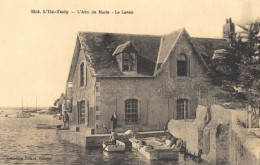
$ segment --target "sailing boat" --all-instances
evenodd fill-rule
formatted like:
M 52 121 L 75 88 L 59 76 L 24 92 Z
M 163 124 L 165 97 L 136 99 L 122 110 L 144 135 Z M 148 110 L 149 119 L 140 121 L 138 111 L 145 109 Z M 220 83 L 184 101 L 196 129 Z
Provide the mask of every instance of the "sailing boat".
M 36 99 L 36 109 L 33 109 L 29 110 L 28 105 L 27 103 L 27 110 L 23 110 L 23 112 L 25 112 L 36 113 L 37 111 L 37 96 Z
M 27 118 L 31 117 L 31 114 L 26 112 L 24 112 L 23 107 L 23 97 L 22 100 L 22 112 L 18 112 L 15 114 L 8 115 L 8 118 Z

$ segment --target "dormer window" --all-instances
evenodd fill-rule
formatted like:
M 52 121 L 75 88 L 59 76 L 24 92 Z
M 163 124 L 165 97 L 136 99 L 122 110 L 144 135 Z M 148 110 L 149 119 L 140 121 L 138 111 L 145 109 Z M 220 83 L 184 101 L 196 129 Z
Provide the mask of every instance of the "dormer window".
M 187 56 L 185 54 L 181 54 L 177 56 L 177 76 L 188 76 L 188 63 Z
M 134 53 L 123 53 L 123 71 L 136 71 L 136 54 Z
M 113 56 L 116 56 L 117 61 L 120 68 L 122 72 L 136 72 L 137 70 L 137 54 L 138 52 L 133 44 L 129 41 L 125 43 L 118 46 L 117 47 L 113 54 Z
M 187 61 L 185 60 L 178 60 L 177 63 L 177 76 L 187 76 Z

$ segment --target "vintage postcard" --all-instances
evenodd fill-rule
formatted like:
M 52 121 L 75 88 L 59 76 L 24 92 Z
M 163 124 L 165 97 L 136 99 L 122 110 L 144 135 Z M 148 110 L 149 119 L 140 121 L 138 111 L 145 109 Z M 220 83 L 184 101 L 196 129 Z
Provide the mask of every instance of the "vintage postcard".
M 152 164 L 156 165 L 167 164 L 199 164 L 260 165 L 260 50 L 260 0 L 254 0 L 125 0 L 36 0 L 0 0 L 0 75 L 1 79 L 0 92 L 0 164 L 116 164 Z

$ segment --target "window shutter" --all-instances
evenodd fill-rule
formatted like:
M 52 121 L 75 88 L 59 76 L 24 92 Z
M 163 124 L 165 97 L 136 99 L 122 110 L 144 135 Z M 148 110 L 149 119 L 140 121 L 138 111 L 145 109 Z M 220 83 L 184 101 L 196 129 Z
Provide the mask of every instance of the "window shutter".
M 170 120 L 174 118 L 174 106 L 173 99 L 172 98 L 168 98 L 168 120 Z
M 172 109 L 173 113 L 173 119 L 175 119 L 176 121 L 177 117 L 177 100 L 175 99 L 171 99 L 173 100 L 172 104 L 173 103 Z
M 117 101 L 120 100 L 116 98 L 112 101 L 114 102 L 111 104 L 115 105 L 113 106 L 115 111 L 116 111 L 118 116 L 117 123 L 118 126 L 124 126 L 125 124 L 125 109 L 124 100 L 123 102 Z
M 79 102 L 77 101 L 76 113 L 76 117 L 77 121 L 76 119 L 78 125 L 80 122 L 79 123 L 80 118 L 79 113 Z
M 141 123 L 141 124 L 146 125 L 148 124 L 148 113 L 149 101 L 147 98 L 146 100 L 140 101 L 139 100 L 140 105 L 141 105 L 139 110 L 137 111 L 140 111 L 141 117 L 140 115 Z
M 192 98 L 190 102 L 191 103 L 190 106 L 189 118 L 191 119 L 195 119 L 196 117 L 196 111 L 198 104 L 198 98 Z
M 86 104 L 85 112 L 86 116 L 85 114 L 86 119 L 87 120 L 85 120 L 88 127 L 89 123 L 89 102 L 87 99 Z
M 96 117 L 95 116 L 94 107 L 91 107 L 89 106 L 88 112 L 87 111 L 87 110 L 86 108 L 85 113 L 87 113 L 88 113 L 88 124 L 89 127 L 94 127 L 95 125 L 95 119 Z
M 72 119 L 71 120 L 73 124 L 77 124 L 77 102 L 73 103 L 75 102 L 72 102 Z
M 176 77 L 177 75 L 177 62 L 176 58 L 172 53 L 170 56 L 170 76 L 172 77 Z

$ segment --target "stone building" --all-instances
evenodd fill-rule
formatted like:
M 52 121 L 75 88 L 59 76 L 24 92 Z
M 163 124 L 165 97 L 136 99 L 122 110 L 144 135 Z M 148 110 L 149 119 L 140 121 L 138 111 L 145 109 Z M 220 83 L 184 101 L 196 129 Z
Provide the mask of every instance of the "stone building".
M 194 38 L 189 36 L 188 32 L 184 29 L 179 29 L 164 35 L 147 35 L 81 32 L 78 33 L 74 52 L 67 82 L 66 92 L 68 100 L 72 103 L 70 114 L 72 125 L 80 128 L 80 131 L 88 131 L 92 130 L 92 133 L 104 133 L 104 126 L 110 127 L 110 118 L 115 110 L 118 115 L 118 126 L 117 131 L 120 132 L 130 129 L 142 131 L 162 130 L 170 119 L 189 120 L 195 119 L 198 104 L 208 106 L 215 103 L 214 95 L 215 89 L 207 84 L 207 77 L 208 65 L 214 54 L 220 50 L 228 49 L 229 45 L 226 39 Z M 223 36 L 230 33 L 234 28 L 226 26 L 234 26 L 228 20 L 224 28 Z

